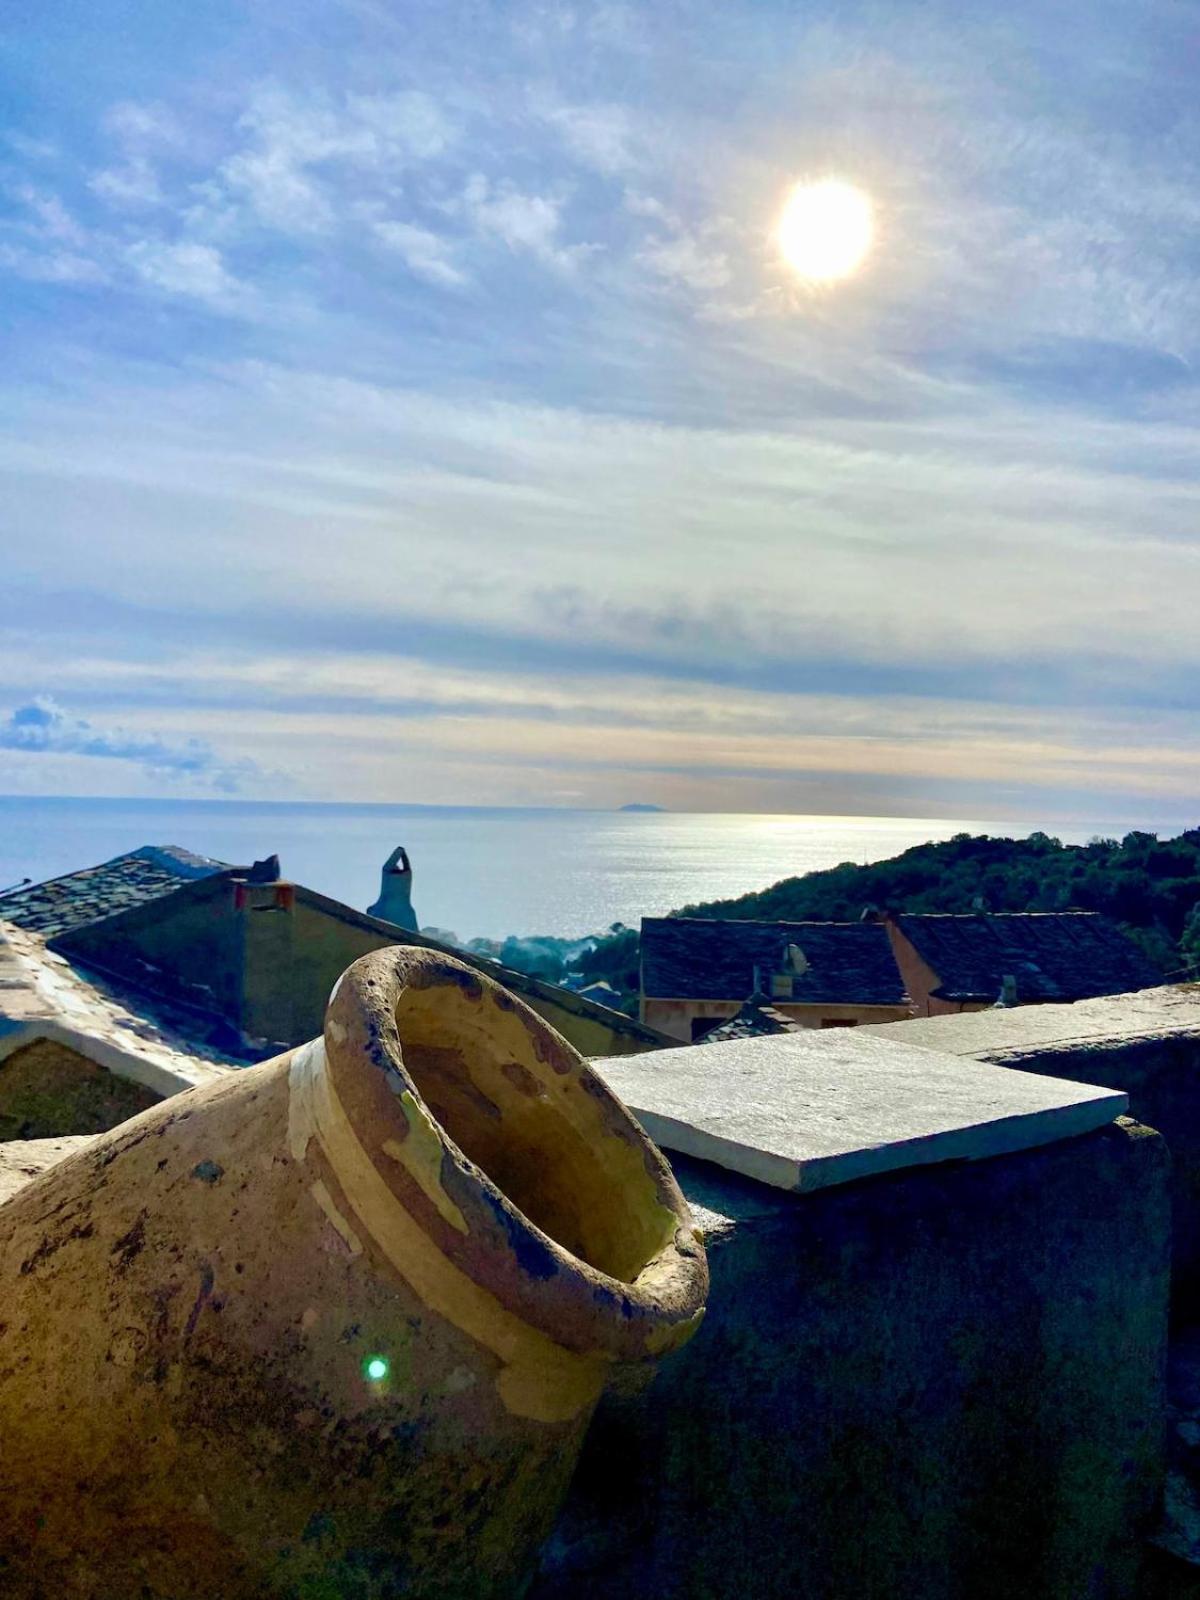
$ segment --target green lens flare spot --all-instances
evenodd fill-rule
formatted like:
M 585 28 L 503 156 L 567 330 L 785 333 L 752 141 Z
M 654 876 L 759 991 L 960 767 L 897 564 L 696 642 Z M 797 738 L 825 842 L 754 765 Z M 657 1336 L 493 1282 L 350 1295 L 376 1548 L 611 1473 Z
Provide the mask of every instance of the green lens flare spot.
M 365 1377 L 374 1382 L 379 1382 L 386 1378 L 389 1372 L 389 1362 L 381 1356 L 370 1356 L 364 1364 Z

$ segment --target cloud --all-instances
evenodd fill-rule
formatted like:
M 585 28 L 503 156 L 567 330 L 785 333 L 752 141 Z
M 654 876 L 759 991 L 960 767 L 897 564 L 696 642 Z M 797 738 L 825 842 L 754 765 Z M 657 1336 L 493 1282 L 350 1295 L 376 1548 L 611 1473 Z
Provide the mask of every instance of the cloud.
M 131 762 L 155 778 L 191 779 L 219 790 L 231 792 L 259 771 L 253 762 L 243 759 L 233 763 L 223 762 L 206 742 L 194 738 L 176 746 L 159 738 L 133 735 L 118 729 L 106 731 L 81 718 L 71 716 L 51 698 L 43 696 L 16 708 L 0 726 L 0 748 L 25 754 L 73 755 Z
M 353 95 L 347 99 L 347 118 L 374 135 L 379 144 L 371 150 L 371 161 L 390 163 L 398 161 L 428 161 L 441 154 L 456 141 L 457 131 L 443 109 L 429 94 L 419 91 L 406 91 L 391 94 Z
M 158 177 L 148 160 L 139 156 L 115 167 L 103 169 L 89 178 L 89 188 L 102 200 L 119 207 L 148 207 L 162 204 L 164 196 Z
M 314 772 L 337 751 L 331 786 L 339 797 L 385 794 L 390 781 L 412 794 L 421 774 L 447 774 L 458 763 L 545 769 L 549 774 L 641 772 L 686 776 L 692 783 L 725 781 L 756 782 L 760 802 L 774 786 L 823 774 L 842 791 L 834 809 L 869 793 L 898 795 L 911 783 L 950 796 L 961 785 L 979 786 L 972 800 L 989 817 L 1019 794 L 1033 816 L 1049 791 L 1085 792 L 1090 781 L 1110 793 L 1168 798 L 1184 814 L 1200 770 L 1193 715 L 1144 715 L 1104 708 L 1082 713 L 896 694 L 760 694 L 745 688 L 616 676 L 500 669 L 484 673 L 434 666 L 408 655 L 363 657 L 311 651 L 306 644 L 296 652 L 242 660 L 227 648 L 150 663 L 93 657 L 69 667 L 74 693 L 133 698 L 143 715 L 160 706 L 200 735 L 219 728 L 221 737 Z M 0 662 L 5 677 L 27 659 L 24 651 Z
M 17 190 L 17 198 L 25 204 L 34 219 L 33 226 L 39 237 L 61 244 L 78 247 L 86 243 L 88 238 L 87 232 L 70 214 L 58 195 L 44 193 L 26 184 Z
M 498 238 L 514 253 L 526 253 L 545 264 L 561 269 L 571 269 L 594 247 L 580 244 L 565 246 L 559 240 L 562 221 L 562 201 L 552 195 L 523 193 L 507 182 L 494 188 L 482 174 L 476 173 L 469 179 L 463 194 L 463 203 L 470 219 L 481 233 Z
M 58 156 L 10 144 L 3 176 L 26 187 L 0 227 L 0 262 L 18 315 L 3 377 L 7 597 L 24 583 L 62 666 L 0 679 L 8 706 L 51 690 L 79 714 L 141 727 L 149 702 L 93 666 L 98 652 L 155 667 L 177 643 L 239 653 L 222 677 L 174 686 L 210 723 L 179 720 L 165 678 L 152 691 L 163 726 L 260 759 L 263 738 L 301 748 L 299 678 L 337 736 L 337 677 L 366 652 L 405 651 L 349 699 L 412 729 L 440 715 L 450 737 L 468 714 L 486 764 L 503 753 L 505 718 L 525 721 L 521 760 L 577 760 L 603 716 L 615 732 L 597 757 L 620 767 L 623 729 L 643 727 L 634 680 L 656 684 L 662 730 L 684 733 L 713 706 L 712 740 L 672 755 L 717 770 L 766 771 L 770 752 L 736 744 L 725 711 L 781 748 L 821 729 L 772 714 L 795 691 L 861 697 L 862 734 L 886 732 L 895 777 L 917 718 L 895 695 L 1036 707 L 986 770 L 1021 772 L 1021 748 L 1057 781 L 1077 756 L 1047 766 L 1036 746 L 1055 716 L 1089 730 L 1116 707 L 1198 707 L 1200 203 L 1191 180 L 1200 148 L 1179 11 L 1097 7 L 1085 44 L 1047 7 L 950 15 L 950 7 L 729 9 L 710 4 L 598 11 L 586 1 L 418 7 L 402 22 L 377 0 L 295 1 L 282 22 L 261 6 L 234 33 L 185 22 L 176 55 L 128 73 L 140 33 L 90 40 L 98 68 L 67 107 L 46 88 L 62 81 L 64 44 L 45 32 L 20 108 L 26 134 L 53 136 Z M 863 185 L 877 202 L 878 244 L 863 274 L 828 291 L 800 290 L 777 261 L 770 226 L 788 183 L 828 169 Z M 402 768 L 378 722 L 362 734 L 355 776 L 379 794 Z M 327 655 L 331 670 L 264 682 L 258 668 L 296 639 Z M 161 103 L 96 106 L 96 84 L 152 83 Z M 608 676 L 593 707 L 546 699 L 587 672 Z M 311 737 L 313 789 L 351 782 Z M 918 741 L 931 785 L 954 766 L 927 728 Z M 856 754 L 804 747 L 810 765 L 861 771 Z M 153 592 L 165 610 L 133 637 L 128 612 Z M 525 672 L 500 715 L 479 687 Z M 247 721 L 235 736 L 216 700 L 238 697 Z M 1148 738 L 1125 767 L 1158 770 Z
M 54 251 L 38 250 L 9 245 L 0 245 L 0 269 L 6 269 L 15 276 L 34 282 L 65 285 L 99 284 L 105 282 L 108 276 L 104 268 L 91 258 L 68 251 Z
M 18 130 L 6 130 L 2 136 L 4 141 L 17 156 L 32 163 L 41 163 L 55 160 L 59 154 L 59 148 L 54 141 L 30 136 Z
M 641 163 L 641 133 L 637 122 L 629 109 L 618 104 L 571 104 L 549 99 L 539 108 L 542 118 L 565 142 L 572 154 L 585 166 L 604 176 L 612 176 L 629 172 Z
M 439 287 L 460 288 L 470 281 L 468 276 L 454 261 L 452 244 L 428 229 L 408 223 L 384 218 L 372 222 L 373 233 L 387 248 L 400 256 L 413 274 Z
M 656 220 L 677 229 L 682 227 L 682 223 L 677 214 L 655 196 L 634 190 L 626 190 L 623 197 L 624 208 L 632 215 Z
M 340 186 L 331 180 L 340 168 L 392 182 L 407 167 L 434 159 L 452 143 L 456 132 L 438 105 L 425 92 L 408 91 L 387 95 L 297 95 L 278 85 L 266 85 L 257 91 L 238 125 L 248 136 L 246 144 L 222 163 L 212 193 L 241 200 L 261 226 L 300 236 L 329 230 L 338 214 Z
M 260 225 L 289 234 L 303 234 L 323 231 L 331 226 L 334 213 L 332 205 L 323 187 L 310 173 L 306 165 L 277 143 L 242 151 L 226 160 L 221 171 L 224 193 L 219 185 L 208 186 L 218 209 L 225 196 L 231 196 L 247 205 L 254 220 Z
M 721 288 L 730 282 L 732 273 L 727 255 L 723 252 L 706 248 L 694 236 L 682 234 L 674 238 L 649 244 L 642 249 L 638 258 L 664 279 L 683 283 L 690 289 L 701 291 Z
M 119 209 L 132 209 L 162 205 L 166 199 L 154 161 L 165 155 L 177 155 L 184 142 L 182 130 L 174 114 L 161 104 L 126 101 L 110 106 L 103 119 L 104 130 L 122 152 L 119 161 L 92 174 L 87 186 L 102 202 Z
M 102 262 L 103 242 L 81 224 L 65 205 L 60 197 L 29 184 L 20 184 L 11 192 L 24 209 L 9 223 L 9 240 L 0 240 L 0 268 L 28 281 L 64 285 L 96 284 L 106 281 L 108 273 Z
M 491 396 L 439 395 L 429 386 L 371 383 L 291 366 L 247 362 L 178 379 L 169 416 L 159 415 L 152 386 L 87 385 L 68 408 L 26 406 L 0 450 L 14 477 L 7 507 L 21 566 L 52 586 L 65 569 L 101 594 L 144 593 L 146 572 L 172 592 L 234 597 L 282 617 L 284 606 L 343 615 L 346 634 L 376 635 L 399 609 L 405 626 L 490 625 L 581 653 L 617 642 L 710 671 L 822 659 L 843 674 L 853 660 L 891 663 L 897 672 L 923 660 L 1014 673 L 1020 660 L 1091 660 L 1098 637 L 1129 681 L 1142 682 L 1164 662 L 1195 665 L 1196 488 L 1194 429 L 1080 422 L 1055 407 L 981 405 L 978 391 L 949 385 L 922 411 L 894 416 L 775 412 L 769 428 L 742 414 L 739 368 L 729 368 L 729 411 L 723 426 L 674 424 L 559 405 L 508 405 Z M 690 387 L 704 381 L 694 362 L 685 369 Z M 328 562 L 331 539 L 345 559 Z
M 128 150 L 140 150 L 150 147 L 155 148 L 179 143 L 182 135 L 177 119 L 165 106 L 155 103 L 124 101 L 112 105 L 104 115 L 104 129 Z
M 146 238 L 128 247 L 127 258 L 137 275 L 150 285 L 169 294 L 197 300 L 217 310 L 231 310 L 245 295 L 244 287 L 227 271 L 220 252 L 211 245 L 187 241 L 173 242 Z

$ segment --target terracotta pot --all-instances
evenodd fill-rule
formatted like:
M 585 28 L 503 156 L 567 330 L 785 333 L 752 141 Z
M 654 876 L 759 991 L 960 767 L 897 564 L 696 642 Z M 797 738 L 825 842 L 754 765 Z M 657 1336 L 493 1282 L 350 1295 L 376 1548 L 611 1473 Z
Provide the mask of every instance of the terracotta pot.
M 562 1497 L 593 1406 L 610 1375 L 681 1345 L 701 1319 L 708 1273 L 681 1196 L 660 1153 L 566 1042 L 519 1000 L 458 962 L 427 950 L 393 947 L 356 961 L 333 990 L 322 1040 L 151 1108 L 36 1180 L 0 1209 L 0 1592 L 9 1600 L 29 1596 L 230 1600 L 269 1593 L 310 1600 L 395 1596 L 496 1597 L 517 1593 Z

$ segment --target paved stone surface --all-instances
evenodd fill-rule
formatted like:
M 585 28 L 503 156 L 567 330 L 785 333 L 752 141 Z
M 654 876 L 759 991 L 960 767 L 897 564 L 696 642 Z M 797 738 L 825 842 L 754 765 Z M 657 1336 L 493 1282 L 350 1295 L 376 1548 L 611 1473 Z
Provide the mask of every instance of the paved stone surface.
M 957 1159 L 976 1159 L 1030 1148 L 1104 1126 L 1128 1108 L 1122 1092 L 992 1066 L 847 1030 L 825 1033 L 812 1031 L 606 1060 L 593 1065 L 663 1148 L 697 1157 L 783 1190 L 812 1190 L 887 1171 Z
M 12 1142 L 0 1144 L 0 1205 L 48 1168 L 90 1144 L 95 1136 L 85 1135 Z

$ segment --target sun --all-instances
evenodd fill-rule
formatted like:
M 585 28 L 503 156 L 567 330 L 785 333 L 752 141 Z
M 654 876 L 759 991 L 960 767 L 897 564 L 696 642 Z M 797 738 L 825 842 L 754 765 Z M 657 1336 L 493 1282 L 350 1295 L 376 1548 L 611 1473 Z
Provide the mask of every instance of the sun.
M 871 246 L 874 231 L 872 206 L 866 194 L 849 184 L 833 178 L 797 184 L 786 201 L 777 228 L 778 245 L 783 258 L 798 275 L 812 282 L 831 282 L 849 276 L 861 265 Z

